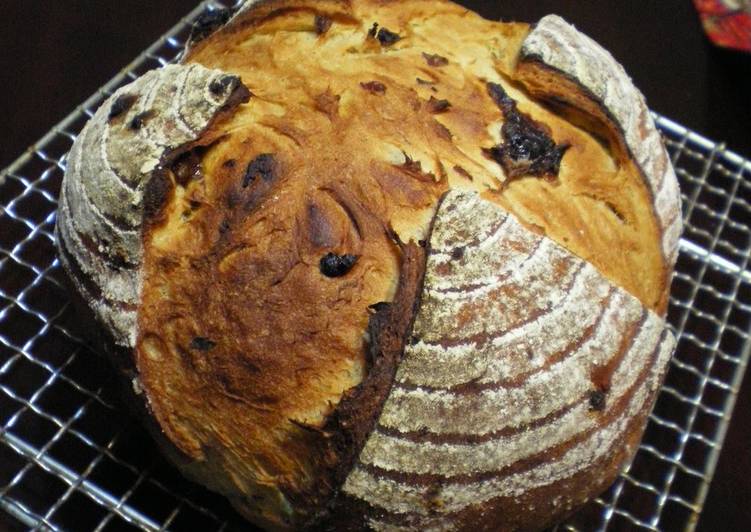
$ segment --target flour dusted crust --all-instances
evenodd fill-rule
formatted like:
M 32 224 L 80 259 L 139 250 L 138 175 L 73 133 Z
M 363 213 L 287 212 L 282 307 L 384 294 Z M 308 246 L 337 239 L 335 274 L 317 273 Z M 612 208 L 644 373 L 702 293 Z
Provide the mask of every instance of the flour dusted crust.
M 181 64 L 148 73 L 119 91 L 104 104 L 74 144 L 63 186 L 57 230 L 61 259 L 78 293 L 125 360 L 124 366 L 169 456 L 186 475 L 221 493 L 248 519 L 269 529 L 504 529 L 545 527 L 606 487 L 632 455 L 674 342 L 662 322 L 680 227 L 680 204 L 675 177 L 642 98 L 610 55 L 555 16 L 535 25 L 489 22 L 454 4 L 438 0 L 269 0 L 247 3 L 235 13 L 215 13 L 198 28 Z
M 635 451 L 634 428 L 643 426 L 675 342 L 660 317 L 602 277 L 593 267 L 546 238 L 526 230 L 511 215 L 474 195 L 452 191 L 442 202 L 435 219 L 422 296 L 411 339 L 379 419 L 342 491 L 348 496 L 369 506 L 364 521 L 374 529 L 440 530 L 537 528 L 551 523 L 606 486 Z M 562 486 L 576 474 L 579 478 L 577 489 Z
M 95 316 L 108 330 L 117 346 L 134 348 L 137 333 L 136 317 L 141 285 L 142 244 L 141 235 L 145 190 L 156 169 L 171 152 L 197 139 L 215 116 L 238 96 L 234 91 L 239 81 L 220 71 L 203 68 L 199 65 L 183 66 L 169 65 L 159 70 L 151 71 L 125 87 L 118 89 L 98 110 L 79 135 L 70 153 L 60 200 L 56 228 L 61 261 L 77 291 L 94 312 Z M 210 91 L 211 82 L 224 82 L 222 91 Z

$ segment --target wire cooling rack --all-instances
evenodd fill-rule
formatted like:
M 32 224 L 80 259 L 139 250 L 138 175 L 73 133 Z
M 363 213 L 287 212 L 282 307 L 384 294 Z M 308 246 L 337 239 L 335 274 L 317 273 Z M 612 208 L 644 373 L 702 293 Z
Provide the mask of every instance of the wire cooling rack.
M 19 526 L 37 530 L 245 530 L 249 529 L 223 499 L 183 479 L 156 451 L 147 433 L 119 410 L 108 362 L 85 347 L 61 282 L 61 270 L 55 253 L 53 231 L 57 196 L 69 148 L 84 123 L 112 91 L 150 69 L 169 63 L 181 53 L 192 23 L 202 12 L 224 6 L 205 1 L 104 87 L 60 123 L 0 175 L 0 508 L 18 520 Z M 691 530 L 697 522 L 719 454 L 751 348 L 751 272 L 748 265 L 751 252 L 751 163 L 664 117 L 656 117 L 681 182 L 686 226 L 670 300 L 669 319 L 680 341 L 635 461 L 610 489 L 558 528 L 562 530 L 618 530 L 622 529 Z

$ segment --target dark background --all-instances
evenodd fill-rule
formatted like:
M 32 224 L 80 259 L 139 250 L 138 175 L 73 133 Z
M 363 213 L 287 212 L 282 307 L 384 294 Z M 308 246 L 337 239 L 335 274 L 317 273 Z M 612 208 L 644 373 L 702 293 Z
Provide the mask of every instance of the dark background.
M 0 123 L 3 129 L 0 144 L 0 168 L 4 167 L 116 73 L 198 3 L 194 0 L 29 0 L 24 2 L 1 0 L 0 5 Z M 609 49 L 626 68 L 654 110 L 714 140 L 723 141 L 742 155 L 751 156 L 751 56 L 712 48 L 704 36 L 690 0 L 589 1 L 539 0 L 462 1 L 487 17 L 533 21 L 548 13 L 560 14 Z M 699 530 L 751 530 L 751 386 L 746 379 L 699 525 Z M 5 514 L 0 513 L 0 530 L 7 523 Z

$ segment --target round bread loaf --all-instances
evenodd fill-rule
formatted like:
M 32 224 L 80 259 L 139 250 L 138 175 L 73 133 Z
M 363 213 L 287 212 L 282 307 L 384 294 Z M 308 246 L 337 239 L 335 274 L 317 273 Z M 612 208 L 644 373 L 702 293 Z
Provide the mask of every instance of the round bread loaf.
M 272 0 L 246 3 L 237 13 L 219 12 L 203 18 L 181 63 L 150 72 L 116 92 L 97 112 L 74 143 L 63 184 L 56 230 L 61 259 L 83 313 L 97 324 L 98 340 L 123 375 L 130 398 L 165 452 L 185 475 L 223 494 L 250 520 L 268 529 L 397 530 L 515 530 L 547 527 L 607 487 L 633 456 L 675 343 L 663 320 L 681 227 L 680 200 L 675 175 L 642 96 L 610 54 L 557 16 L 547 16 L 535 25 L 490 22 L 453 3 L 436 0 Z

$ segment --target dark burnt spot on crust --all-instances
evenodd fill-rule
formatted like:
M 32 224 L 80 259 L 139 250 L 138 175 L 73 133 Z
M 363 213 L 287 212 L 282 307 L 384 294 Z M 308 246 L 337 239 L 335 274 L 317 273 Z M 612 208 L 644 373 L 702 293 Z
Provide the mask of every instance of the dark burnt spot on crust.
M 196 336 L 198 337 L 194 337 L 189 346 L 191 350 L 208 351 L 212 349 L 217 345 L 216 342 L 204 337 Z
M 462 167 L 456 164 L 453 168 L 454 171 L 460 175 L 471 181 L 473 181 L 473 176 L 466 170 Z
M 552 181 L 557 177 L 563 155 L 570 146 L 566 144 L 554 147 L 550 150 L 534 158 L 526 157 L 523 153 L 531 153 L 522 145 L 526 142 L 524 137 L 517 137 L 518 143 L 511 143 L 510 148 L 505 144 L 482 150 L 485 155 L 502 166 L 509 180 L 520 177 L 527 176 L 542 177 Z
M 320 207 L 317 203 L 311 201 L 307 204 L 306 211 L 306 221 L 308 237 L 309 241 L 317 248 L 322 249 L 329 248 L 335 245 L 335 231 L 331 223 L 326 214 L 326 210 Z
M 504 116 L 508 109 L 516 109 L 516 103 L 506 92 L 500 84 L 489 82 L 487 86 L 488 93 L 496 105 L 504 112 Z
M 207 147 L 200 146 L 187 151 L 179 155 L 172 164 L 172 171 L 177 183 L 184 187 L 191 181 L 203 178 L 202 159 Z
M 448 141 L 452 140 L 453 136 L 451 132 L 447 127 L 436 120 L 433 120 L 434 124 L 433 123 L 433 128 L 438 137 Z
M 154 115 L 153 111 L 149 110 L 140 113 L 133 117 L 128 126 L 130 130 L 136 131 L 141 129 L 148 119 Z
M 246 188 L 258 177 L 267 182 L 274 180 L 276 176 L 277 164 L 273 154 L 268 153 L 264 153 L 259 155 L 249 163 L 243 176 L 242 187 Z
M 139 95 L 129 94 L 121 94 L 112 104 L 108 116 L 108 121 L 111 121 L 125 113 L 129 110 L 138 99 Z
M 451 256 L 452 260 L 461 260 L 464 256 L 465 252 L 465 248 L 464 246 L 461 246 L 454 248 L 451 253 Z
M 172 183 L 165 170 L 160 168 L 153 173 L 145 188 L 143 198 L 143 212 L 144 220 L 149 220 L 156 217 L 167 200 L 172 187 Z
M 544 124 L 535 121 L 527 115 L 519 111 L 516 103 L 498 83 L 487 83 L 488 93 L 501 110 L 505 120 L 500 132 L 504 143 L 483 150 L 484 154 L 502 166 L 509 180 L 523 176 L 534 176 L 555 179 L 558 174 L 562 157 L 570 145 L 566 144 L 557 145 L 551 137 L 550 129 Z
M 391 46 L 402 38 L 396 33 L 389 30 L 385 28 L 380 28 L 377 33 L 376 37 L 380 43 L 384 47 Z
M 321 273 L 328 277 L 340 277 L 348 273 L 356 263 L 359 257 L 351 254 L 338 255 L 332 252 L 329 252 L 320 259 L 319 266 Z
M 376 21 L 368 31 L 368 38 L 374 38 L 378 40 L 382 47 L 387 47 L 392 45 L 401 39 L 401 38 L 398 34 L 387 29 L 382 27 L 379 30 L 379 25 Z
M 209 86 L 210 92 L 216 96 L 220 96 L 227 93 L 229 90 L 233 90 L 241 84 L 239 76 L 225 75 L 212 81 Z
M 412 159 L 412 158 L 404 152 L 402 152 L 405 158 L 405 162 L 401 165 L 404 170 L 411 174 L 421 174 L 422 170 L 421 161 Z
M 338 115 L 339 105 L 341 97 L 335 94 L 328 88 L 326 91 L 315 96 L 314 101 L 315 108 L 319 111 L 327 115 L 329 119 L 332 119 Z
M 318 35 L 322 35 L 328 31 L 332 25 L 333 21 L 329 18 L 325 16 L 317 14 L 315 17 L 314 22 L 315 30 Z
M 259 207 L 282 175 L 283 166 L 281 161 L 272 153 L 262 153 L 249 162 L 238 178 L 237 176 L 231 180 L 233 186 L 228 187 L 224 195 L 224 202 L 231 213 L 230 220 L 233 226 Z M 231 175 L 236 176 L 233 171 Z
M 451 106 L 449 101 L 445 99 L 437 99 L 434 97 L 432 95 L 427 103 L 427 107 L 428 111 L 434 114 L 442 113 L 448 110 Z
M 387 309 L 390 305 L 390 303 L 381 301 L 371 305 L 369 305 L 368 309 L 373 312 L 376 313 L 381 312 Z
M 448 59 L 440 55 L 436 54 L 431 54 L 424 52 L 421 54 L 429 66 L 434 67 L 439 67 L 444 66 L 448 64 Z
M 368 82 L 361 82 L 360 85 L 363 89 L 371 93 L 376 94 L 384 94 L 386 91 L 386 86 L 382 83 L 378 81 L 370 81 Z
M 219 111 L 221 113 L 233 109 L 243 103 L 247 103 L 254 94 L 243 84 L 239 77 L 237 78 L 237 83 L 232 83 L 231 86 L 232 90 Z
M 227 159 L 222 165 L 224 168 L 231 169 L 235 167 L 236 165 L 236 160 L 234 159 Z
M 398 166 L 399 169 L 411 177 L 422 182 L 433 183 L 437 181 L 435 174 L 431 172 L 423 171 L 421 161 L 412 159 L 412 158 L 404 152 L 405 162 Z
M 236 10 L 228 7 L 224 9 L 218 9 L 208 10 L 199 15 L 192 29 L 189 39 L 189 44 L 195 44 L 203 40 L 212 34 L 228 22 Z
M 398 233 L 389 225 L 387 228 L 386 233 L 389 239 L 397 245 L 400 246 L 404 245 Z
M 606 394 L 601 390 L 595 390 L 590 392 L 589 396 L 589 400 L 590 410 L 597 411 L 601 411 L 605 409 L 606 403 Z

